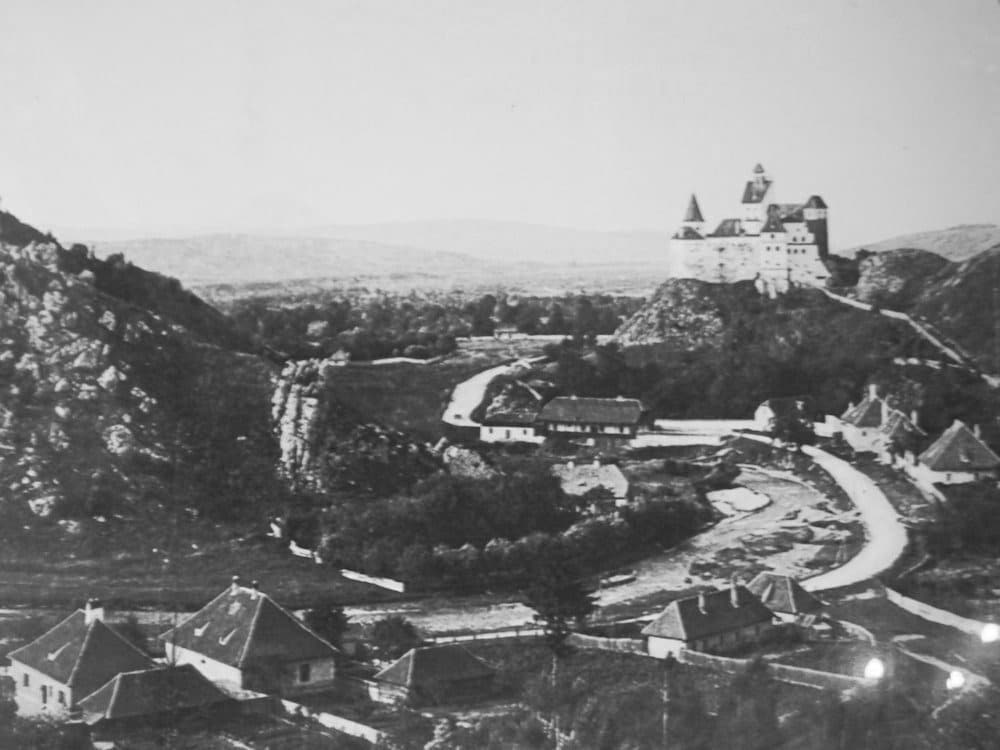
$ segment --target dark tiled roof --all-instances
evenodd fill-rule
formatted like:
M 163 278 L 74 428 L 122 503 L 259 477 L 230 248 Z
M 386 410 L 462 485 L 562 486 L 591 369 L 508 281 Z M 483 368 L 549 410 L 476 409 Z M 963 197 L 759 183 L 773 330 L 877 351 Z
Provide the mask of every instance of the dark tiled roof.
M 881 426 L 880 431 L 887 439 L 892 440 L 922 439 L 926 437 L 926 433 L 916 425 L 904 414 L 896 409 L 891 409 L 886 420 Z
M 660 616 L 642 630 L 643 635 L 654 636 L 689 641 L 772 621 L 773 613 L 753 594 L 744 586 L 736 586 L 737 606 L 733 606 L 731 599 L 732 590 L 728 588 L 704 594 L 704 613 L 699 606 L 701 597 L 696 596 L 678 600 L 670 603 Z
M 756 174 L 764 174 L 765 171 L 761 163 L 757 163 L 753 171 Z
M 747 181 L 744 192 L 742 199 L 742 203 L 761 203 L 766 195 L 772 182 L 765 179 L 759 184 L 755 181 Z
M 1000 466 L 1000 458 L 961 421 L 956 421 L 926 450 L 919 456 L 919 462 L 934 471 L 962 471 L 991 470 Z
M 799 583 L 792 577 L 768 572 L 761 572 L 747 586 L 748 590 L 760 599 L 763 604 L 773 612 L 791 614 L 804 614 L 816 612 L 822 608 L 823 604 L 811 594 L 803 589 Z
M 824 209 L 829 208 L 825 202 L 820 196 L 816 195 L 812 195 L 807 201 L 804 207 L 809 208 L 813 208 Z
M 882 424 L 883 400 L 877 396 L 868 395 L 858 404 L 850 408 L 841 416 L 841 420 L 857 427 L 880 427 Z
M 229 587 L 203 608 L 177 627 L 159 637 L 165 641 L 229 665 L 240 668 L 263 659 L 276 658 L 287 661 L 333 657 L 337 651 L 267 595 L 245 587 Z
M 154 662 L 100 619 L 87 624 L 85 611 L 78 610 L 34 641 L 10 653 L 8 657 L 36 669 L 81 695 L 86 695 L 101 686 L 119 672 L 148 668 Z
M 408 688 L 418 687 L 490 677 L 495 674 L 495 670 L 462 646 L 455 644 L 413 648 L 393 663 L 375 675 L 375 680 Z
M 805 221 L 803 211 L 805 207 L 801 204 L 774 204 L 776 212 L 784 223 L 801 223 Z
M 639 400 L 628 398 L 613 399 L 605 398 L 571 397 L 556 397 L 547 403 L 542 409 L 539 415 L 539 421 L 620 425 L 637 424 L 642 414 L 642 407 Z
M 703 239 L 702 235 L 691 227 L 681 227 L 673 236 L 674 239 L 681 239 L 694 240 Z
M 704 220 L 698 203 L 695 195 L 692 193 L 688 207 L 685 213 L 683 221 L 686 222 L 703 222 Z
M 205 677 L 192 664 L 120 673 L 100 688 L 78 702 L 88 724 L 105 719 L 119 719 L 157 714 L 163 712 L 214 705 L 232 700 Z
M 722 220 L 710 236 L 717 237 L 724 237 L 741 236 L 743 232 L 740 219 L 736 218 L 728 218 Z

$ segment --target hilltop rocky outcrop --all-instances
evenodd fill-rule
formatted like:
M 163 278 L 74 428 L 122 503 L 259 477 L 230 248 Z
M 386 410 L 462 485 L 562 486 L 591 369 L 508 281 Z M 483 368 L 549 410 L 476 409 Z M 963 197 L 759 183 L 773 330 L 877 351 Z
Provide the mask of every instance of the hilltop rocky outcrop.
M 861 301 L 900 310 L 908 310 L 925 293 L 929 284 L 954 272 L 955 264 L 935 253 L 918 249 L 906 248 L 883 252 L 866 257 L 859 264 L 859 279 L 854 291 L 856 297 Z
M 668 280 L 659 287 L 644 307 L 621 325 L 615 333 L 615 339 L 623 347 L 652 344 L 663 344 L 683 350 L 687 350 L 716 345 L 721 341 L 725 328 L 724 299 L 752 292 L 752 284 L 748 282 L 733 285 L 715 284 L 693 279 L 681 278 Z

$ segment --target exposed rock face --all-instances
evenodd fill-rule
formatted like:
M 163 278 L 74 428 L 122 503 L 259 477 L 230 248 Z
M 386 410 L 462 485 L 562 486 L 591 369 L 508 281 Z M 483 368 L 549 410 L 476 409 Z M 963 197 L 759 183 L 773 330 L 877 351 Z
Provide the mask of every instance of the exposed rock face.
M 732 285 L 714 284 L 692 279 L 670 279 L 659 287 L 647 304 L 617 330 L 615 336 L 621 347 L 650 344 L 666 344 L 685 351 L 719 343 L 725 327 L 722 300 L 723 295 L 753 293 L 752 286 L 747 283 Z
M 403 433 L 366 420 L 364 416 L 338 400 L 329 375 L 337 365 L 331 360 L 302 360 L 288 363 L 283 370 L 274 390 L 271 416 L 277 432 L 280 449 L 280 470 L 293 485 L 321 491 L 332 489 L 387 492 L 403 489 L 440 468 L 440 460 L 427 445 L 414 443 Z
M 903 310 L 909 309 L 934 279 L 951 273 L 955 267 L 953 263 L 934 253 L 917 249 L 900 249 L 881 253 L 865 258 L 860 265 L 860 276 L 855 292 L 858 299 L 867 303 L 878 304 L 888 308 Z

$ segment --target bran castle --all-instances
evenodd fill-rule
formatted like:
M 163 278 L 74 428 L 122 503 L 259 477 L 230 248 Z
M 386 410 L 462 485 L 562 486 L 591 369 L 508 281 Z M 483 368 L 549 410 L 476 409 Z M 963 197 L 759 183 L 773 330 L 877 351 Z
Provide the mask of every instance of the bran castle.
M 759 163 L 744 188 L 739 216 L 723 219 L 711 234 L 705 231 L 706 224 L 696 198 L 692 196 L 680 228 L 672 238 L 670 249 L 670 276 L 698 279 L 711 282 L 728 283 L 743 280 L 753 280 L 758 291 L 773 297 L 795 286 L 823 286 L 830 275 L 824 262 L 828 255 L 827 205 L 819 195 L 812 195 L 803 203 L 786 204 L 774 202 L 774 183 Z

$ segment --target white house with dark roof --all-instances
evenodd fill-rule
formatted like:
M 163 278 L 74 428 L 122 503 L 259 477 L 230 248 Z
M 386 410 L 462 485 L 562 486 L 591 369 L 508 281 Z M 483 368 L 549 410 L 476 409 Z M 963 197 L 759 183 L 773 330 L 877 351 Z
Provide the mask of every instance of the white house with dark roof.
M 537 421 L 549 435 L 627 438 L 635 438 L 643 413 L 643 407 L 638 399 L 618 397 L 614 398 L 603 398 L 562 396 L 554 398 L 544 405 L 538 415 Z
M 662 613 L 641 631 L 647 639 L 647 650 L 650 655 L 661 659 L 685 649 L 715 653 L 731 652 L 749 644 L 757 643 L 773 626 L 775 614 L 744 586 L 735 584 L 726 589 L 707 592 L 671 602 Z
M 326 688 L 334 683 L 338 650 L 254 586 L 242 587 L 235 578 L 232 585 L 192 616 L 160 637 L 164 644 L 168 661 L 177 665 L 192 664 L 211 681 L 238 688 L 281 694 L 291 694 Z
M 996 478 L 1000 462 L 1000 458 L 981 438 L 977 427 L 971 430 L 961 421 L 956 419 L 950 427 L 932 444 L 920 454 L 915 465 L 907 467 L 907 471 L 919 480 L 934 484 L 961 484 L 979 480 Z
M 72 706 L 122 672 L 146 669 L 155 665 L 149 657 L 104 622 L 104 609 L 89 602 L 84 609 L 78 609 L 39 638 L 7 655 L 11 662 L 8 674 L 15 681 L 15 697 L 19 715 L 64 717 Z
M 706 223 L 696 197 L 692 195 L 680 227 L 672 239 L 670 271 L 672 276 L 727 283 L 742 280 L 754 280 L 759 291 L 772 295 L 785 292 L 793 286 L 813 286 L 825 284 L 830 275 L 824 263 L 829 253 L 827 220 L 828 206 L 819 195 L 813 195 L 800 203 L 777 203 L 773 180 L 758 163 L 744 188 L 737 216 L 722 219 L 712 232 L 706 231 Z
M 890 409 L 889 404 L 878 395 L 878 386 L 874 384 L 869 384 L 867 393 L 860 403 L 849 405 L 848 409 L 841 415 L 840 420 L 844 439 L 856 452 L 877 452 L 882 436 L 882 424 L 888 417 Z
M 771 572 L 762 572 L 747 584 L 747 589 L 754 595 L 772 612 L 782 621 L 803 623 L 819 614 L 824 607 L 824 603 L 807 591 L 792 577 Z

